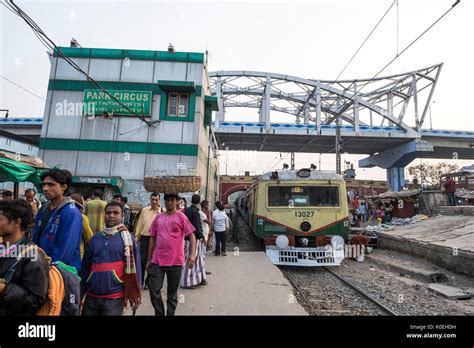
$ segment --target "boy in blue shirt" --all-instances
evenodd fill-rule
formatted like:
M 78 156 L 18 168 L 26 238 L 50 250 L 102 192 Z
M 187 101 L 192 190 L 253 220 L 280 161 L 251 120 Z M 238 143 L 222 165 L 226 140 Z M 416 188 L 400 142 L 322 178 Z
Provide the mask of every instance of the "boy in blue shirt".
M 79 271 L 81 262 L 80 253 L 80 247 L 82 235 L 82 215 L 76 204 L 76 202 L 69 197 L 65 197 L 65 193 L 70 187 L 72 180 L 72 175 L 68 170 L 52 169 L 41 175 L 44 196 L 48 200 L 35 217 L 35 226 L 32 241 L 45 251 L 45 253 L 54 261 L 61 261 L 66 264 L 74 267 Z

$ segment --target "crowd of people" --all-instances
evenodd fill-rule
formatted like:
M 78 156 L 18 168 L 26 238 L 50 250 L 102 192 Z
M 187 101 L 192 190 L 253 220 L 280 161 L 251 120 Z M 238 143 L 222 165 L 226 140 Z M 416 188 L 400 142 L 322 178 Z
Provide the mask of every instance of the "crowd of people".
M 349 205 L 349 220 L 352 227 L 361 227 L 365 224 L 375 221 L 379 224 L 384 224 L 390 222 L 392 219 L 394 206 L 391 201 L 388 201 L 380 199 L 360 199 L 360 197 L 354 194 L 350 195 L 348 191 Z
M 142 300 L 142 290 L 149 290 L 150 298 L 156 315 L 175 315 L 179 288 L 194 289 L 208 284 L 206 265 L 206 251 L 214 246 L 214 254 L 226 256 L 226 234 L 231 224 L 220 201 L 216 203 L 216 210 L 211 212 L 209 203 L 196 194 L 192 196 L 190 204 L 177 193 L 164 193 L 164 208 L 160 203 L 161 195 L 155 192 L 150 195 L 150 204 L 134 215 L 125 196 L 115 195 L 110 202 L 105 202 L 102 190 L 96 190 L 91 199 L 85 200 L 80 193 L 69 194 L 72 178 L 68 170 L 52 169 L 41 175 L 43 194 L 46 200 L 42 205 L 33 188 L 25 191 L 24 199 L 12 199 L 12 195 L 5 194 L 0 202 L 0 315 L 35 315 L 46 305 L 51 284 L 51 265 L 60 263 L 80 278 L 77 291 L 82 315 L 122 315 L 127 305 L 135 312 Z M 166 274 L 167 295 L 166 312 L 161 294 Z M 27 249 L 39 251 L 34 258 L 20 252 Z

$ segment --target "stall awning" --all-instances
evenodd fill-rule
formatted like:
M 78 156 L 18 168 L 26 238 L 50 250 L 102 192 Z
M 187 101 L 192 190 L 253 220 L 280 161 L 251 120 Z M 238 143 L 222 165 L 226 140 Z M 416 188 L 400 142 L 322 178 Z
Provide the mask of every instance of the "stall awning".
M 34 168 L 34 167 L 12 159 L 4 157 L 0 157 L 0 182 L 30 182 L 38 186 L 40 185 L 41 181 L 40 177 L 43 172 L 48 169 L 44 168 Z

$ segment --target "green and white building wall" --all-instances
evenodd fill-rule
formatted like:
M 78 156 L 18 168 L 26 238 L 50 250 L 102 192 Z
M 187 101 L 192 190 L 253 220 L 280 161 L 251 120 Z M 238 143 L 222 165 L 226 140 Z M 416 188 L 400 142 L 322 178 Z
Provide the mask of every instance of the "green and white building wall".
M 105 192 L 109 195 L 119 190 L 133 202 L 148 203 L 148 195 L 143 186 L 143 176 L 155 175 L 162 176 L 197 175 L 202 178 L 201 195 L 214 202 L 218 193 L 218 172 L 217 145 L 211 127 L 211 113 L 217 109 L 217 98 L 210 96 L 206 59 L 203 53 L 87 48 L 64 48 L 60 51 L 68 56 L 84 71 L 134 112 L 143 116 L 152 126 L 148 125 L 137 116 L 132 114 L 110 99 L 63 59 L 56 50 L 50 58 L 51 64 L 46 106 L 43 120 L 39 150 L 40 157 L 51 167 L 57 166 L 72 171 L 77 185 L 100 186 L 113 186 L 114 190 Z

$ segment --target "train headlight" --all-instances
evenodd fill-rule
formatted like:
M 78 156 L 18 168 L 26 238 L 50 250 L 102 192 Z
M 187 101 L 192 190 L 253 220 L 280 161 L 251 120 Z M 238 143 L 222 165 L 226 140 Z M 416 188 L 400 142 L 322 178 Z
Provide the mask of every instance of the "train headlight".
M 331 244 L 332 248 L 335 253 L 342 253 L 342 257 L 344 254 L 344 240 L 341 236 L 337 235 L 331 238 Z
M 307 232 L 311 230 L 311 224 L 309 222 L 305 221 L 301 223 L 300 227 L 302 231 Z
M 283 235 L 279 235 L 276 239 L 276 244 L 278 248 L 282 249 L 287 248 L 289 244 L 289 240 L 287 236 Z

